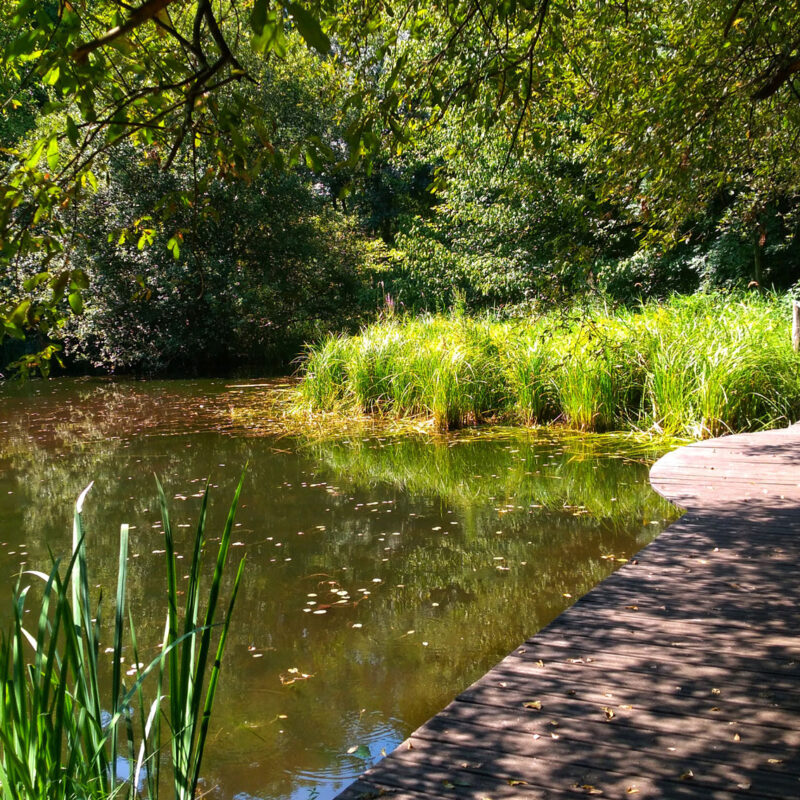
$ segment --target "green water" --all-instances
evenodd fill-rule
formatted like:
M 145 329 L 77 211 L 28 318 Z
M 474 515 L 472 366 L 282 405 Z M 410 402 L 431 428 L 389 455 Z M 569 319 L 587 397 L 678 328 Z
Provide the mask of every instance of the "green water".
M 210 531 L 218 530 L 244 463 L 249 465 L 232 554 L 247 554 L 246 573 L 231 632 L 205 766 L 205 790 L 210 798 L 330 798 L 525 638 L 538 630 L 652 539 L 677 513 L 648 488 L 648 465 L 659 454 L 617 442 L 511 430 L 437 438 L 369 436 L 323 443 L 260 435 L 232 424 L 230 411 L 268 387 L 228 381 L 119 382 L 61 380 L 0 387 L 0 573 L 9 593 L 19 569 L 47 568 L 49 547 L 58 556 L 70 550 L 71 505 L 83 486 L 95 481 L 85 506 L 92 582 L 113 596 L 119 523 L 131 523 L 130 593 L 140 641 L 157 643 L 163 627 L 163 540 L 152 475 L 158 473 L 172 502 L 173 522 L 188 544 L 206 478 L 214 485 Z

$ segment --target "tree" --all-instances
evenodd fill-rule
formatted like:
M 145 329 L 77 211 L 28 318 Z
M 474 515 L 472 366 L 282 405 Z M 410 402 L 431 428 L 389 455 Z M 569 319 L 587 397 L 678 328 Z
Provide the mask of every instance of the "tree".
M 7 93 L 6 108 L 46 115 L 38 134 L 20 146 L 6 139 L 0 181 L 0 259 L 8 277 L 20 254 L 38 253 L 43 270 L 22 292 L 11 275 L 0 308 L 3 335 L 22 335 L 25 328 L 57 324 L 68 296 L 73 310 L 79 309 L 85 277 L 69 267 L 69 234 L 62 214 L 97 184 L 92 165 L 125 140 L 168 169 L 183 149 L 203 142 L 216 156 L 219 173 L 243 174 L 269 163 L 295 163 L 302 157 L 317 170 L 337 159 L 350 163 L 377 153 L 387 139 L 399 150 L 458 108 L 472 125 L 502 130 L 508 152 L 544 153 L 553 145 L 553 121 L 566 116 L 580 121 L 585 159 L 602 174 L 601 197 L 625 209 L 650 236 L 675 239 L 690 235 L 692 217 L 724 194 L 738 220 L 752 231 L 756 268 L 766 241 L 765 208 L 796 194 L 800 180 L 795 152 L 800 132 L 800 38 L 796 30 L 800 0 L 689 0 L 685 2 L 564 0 L 387 0 L 368 5 L 342 0 L 281 0 L 146 0 L 132 7 L 121 0 L 24 0 L 0 18 L 6 41 L 0 81 Z M 225 93 L 225 86 L 255 80 L 248 66 L 248 47 L 267 60 L 284 58 L 292 29 L 342 76 L 342 148 L 318 139 L 283 151 L 245 93 Z
M 71 218 L 100 184 L 97 172 L 108 156 L 124 143 L 138 149 L 140 156 L 168 170 L 183 152 L 201 147 L 215 155 L 214 175 L 253 175 L 269 164 L 297 163 L 303 153 L 298 145 L 282 153 L 274 142 L 279 134 L 264 121 L 263 109 L 245 92 L 224 92 L 229 85 L 254 80 L 245 63 L 252 60 L 246 42 L 267 59 L 286 56 L 289 31 L 296 30 L 312 48 L 324 53 L 331 48 L 316 16 L 292 1 L 271 10 L 263 0 L 238 5 L 234 2 L 147 0 L 134 8 L 115 0 L 84 2 L 22 0 L 13 11 L 3 11 L 0 24 L 5 43 L 0 81 L 4 89 L 0 195 L 0 343 L 5 336 L 23 337 L 33 331 L 47 332 L 62 323 L 66 312 L 81 313 L 87 281 L 85 273 L 71 263 L 76 228 Z M 37 119 L 36 128 L 12 123 L 27 112 Z M 36 273 L 21 276 L 20 264 L 36 260 Z M 190 204 L 199 191 L 196 184 L 185 198 Z

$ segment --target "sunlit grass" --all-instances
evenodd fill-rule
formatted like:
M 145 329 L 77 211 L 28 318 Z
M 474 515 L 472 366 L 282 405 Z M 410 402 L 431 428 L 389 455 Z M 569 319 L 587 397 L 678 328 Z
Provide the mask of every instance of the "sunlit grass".
M 794 421 L 800 413 L 800 358 L 791 350 L 788 306 L 779 296 L 706 294 L 672 298 L 663 304 L 649 303 L 633 311 L 623 309 L 613 313 L 602 307 L 572 315 L 556 313 L 523 320 L 472 319 L 459 314 L 384 321 L 368 326 L 359 335 L 333 337 L 309 351 L 298 392 L 288 403 L 286 416 L 328 414 L 338 418 L 368 414 L 395 419 L 427 420 L 440 431 L 488 421 L 512 421 L 526 423 L 559 423 L 576 430 L 593 431 L 634 429 L 699 438 L 731 431 L 754 430 Z

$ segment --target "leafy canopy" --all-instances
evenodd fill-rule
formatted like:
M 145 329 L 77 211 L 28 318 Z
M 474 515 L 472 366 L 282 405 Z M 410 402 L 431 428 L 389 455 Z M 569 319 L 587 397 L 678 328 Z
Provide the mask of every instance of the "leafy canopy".
M 0 122 L 0 338 L 53 329 L 67 310 L 80 314 L 86 276 L 70 265 L 70 247 L 81 197 L 96 190 L 104 157 L 124 140 L 166 170 L 182 152 L 201 145 L 216 158 L 216 176 L 253 174 L 267 164 L 282 168 L 303 160 L 315 170 L 342 159 L 352 164 L 378 153 L 385 141 L 403 149 L 457 108 L 472 125 L 499 128 L 509 149 L 541 154 L 556 145 L 552 134 L 566 117 L 578 124 L 580 155 L 604 176 L 601 195 L 629 209 L 646 229 L 657 235 L 682 233 L 689 218 L 721 192 L 735 195 L 738 215 L 758 229 L 760 213 L 771 199 L 797 193 L 800 96 L 795 81 L 800 69 L 799 0 L 715 0 L 598 2 L 589 0 L 385 0 L 366 5 L 350 0 L 238 0 L 146 0 L 133 4 L 115 0 L 25 0 L 1 11 L 3 116 Z M 285 148 L 249 92 L 231 92 L 230 86 L 259 80 L 249 66 L 255 57 L 270 61 L 289 57 L 292 31 L 341 77 L 342 140 L 309 139 Z M 34 255 L 39 271 L 23 285 L 15 278 L 19 260 Z

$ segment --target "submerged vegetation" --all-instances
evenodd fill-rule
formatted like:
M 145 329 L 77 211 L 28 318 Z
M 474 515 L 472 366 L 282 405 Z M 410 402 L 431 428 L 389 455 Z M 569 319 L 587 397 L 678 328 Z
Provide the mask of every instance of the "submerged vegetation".
M 126 618 L 129 526 L 122 525 L 119 540 L 119 562 L 112 638 L 110 682 L 101 663 L 102 638 L 109 633 L 102 625 L 100 604 L 93 606 L 89 586 L 87 546 L 82 517 L 86 488 L 75 506 L 72 556 L 63 573 L 58 559 L 49 573 L 25 573 L 44 582 L 41 593 L 27 586 L 15 589 L 11 630 L 0 640 L 0 672 L 5 687 L 0 701 L 0 796 L 6 800 L 100 800 L 143 796 L 156 800 L 168 783 L 174 800 L 192 800 L 196 794 L 220 668 L 244 561 L 240 562 L 228 607 L 216 623 L 222 574 L 228 553 L 240 489 L 240 482 L 221 538 L 204 616 L 201 612 L 201 573 L 208 491 L 204 495 L 185 592 L 178 587 L 174 541 L 162 487 L 158 485 L 166 550 L 166 620 L 159 652 L 147 665 L 142 661 L 132 617 Z M 33 627 L 25 627 L 30 596 L 39 595 L 39 606 Z M 163 749 L 170 748 L 169 779 L 162 775 Z M 178 619 L 178 596 L 186 594 L 183 620 Z M 132 682 L 127 686 L 123 674 L 126 653 L 133 666 L 125 672 Z
M 765 428 L 793 418 L 800 412 L 800 359 L 791 347 L 786 304 L 775 296 L 708 294 L 672 298 L 664 304 L 652 302 L 633 310 L 598 307 L 568 314 L 556 312 L 505 320 L 471 318 L 458 313 L 405 319 L 390 318 L 366 327 L 359 335 L 331 337 L 308 353 L 297 401 L 311 410 L 372 413 L 397 417 L 425 417 L 444 430 L 485 421 L 507 420 L 527 424 L 557 422 L 585 431 L 636 429 L 701 438 L 727 432 Z

